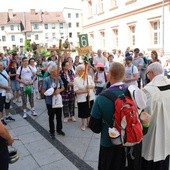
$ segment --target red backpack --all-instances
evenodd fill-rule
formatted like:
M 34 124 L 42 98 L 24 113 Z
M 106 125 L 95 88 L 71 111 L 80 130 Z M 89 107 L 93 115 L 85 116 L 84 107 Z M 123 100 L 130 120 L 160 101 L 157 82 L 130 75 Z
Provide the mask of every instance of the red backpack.
M 128 96 L 125 94 L 119 95 L 121 96 L 116 96 L 115 94 L 108 91 L 104 91 L 104 92 L 100 94 L 102 95 L 114 102 L 114 108 L 113 123 L 113 127 L 117 129 L 117 130 L 120 134 L 121 135 L 116 138 L 113 138 L 111 139 L 113 144 L 125 146 L 133 146 L 141 142 L 143 138 L 143 130 L 142 125 L 140 121 L 138 111 L 136 106 L 134 102 L 131 98 L 130 95 Z

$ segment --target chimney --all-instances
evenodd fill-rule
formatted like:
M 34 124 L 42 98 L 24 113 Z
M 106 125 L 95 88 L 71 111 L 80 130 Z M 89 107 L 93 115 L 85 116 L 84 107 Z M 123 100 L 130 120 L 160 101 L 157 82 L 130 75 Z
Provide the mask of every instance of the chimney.
M 31 15 L 35 15 L 36 11 L 35 13 L 35 9 L 30 9 Z
M 13 10 L 12 9 L 8 9 L 8 12 L 9 18 L 13 18 Z

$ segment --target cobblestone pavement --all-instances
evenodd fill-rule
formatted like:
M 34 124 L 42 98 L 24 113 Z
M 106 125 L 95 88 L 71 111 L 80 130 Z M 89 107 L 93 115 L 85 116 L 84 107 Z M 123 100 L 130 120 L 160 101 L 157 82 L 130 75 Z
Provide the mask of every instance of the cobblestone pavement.
M 97 170 L 98 159 L 99 145 L 99 141 L 100 135 L 92 133 L 90 129 L 86 128 L 84 132 L 80 128 L 80 119 L 77 118 L 77 107 L 75 110 L 77 122 L 70 121 L 67 123 L 63 123 L 63 130 L 66 134 L 64 137 L 56 134 L 56 136 L 54 140 L 49 137 L 48 117 L 46 107 L 44 100 L 35 100 L 35 109 L 38 114 L 38 117 L 33 117 L 28 106 L 28 114 L 29 116 L 25 119 L 22 118 L 22 111 L 20 103 L 12 104 L 11 109 L 11 113 L 16 120 L 15 122 L 8 122 L 7 128 L 9 128 L 10 132 L 16 139 L 13 145 L 17 150 L 21 158 L 15 163 L 10 165 L 9 170 L 79 170 Z

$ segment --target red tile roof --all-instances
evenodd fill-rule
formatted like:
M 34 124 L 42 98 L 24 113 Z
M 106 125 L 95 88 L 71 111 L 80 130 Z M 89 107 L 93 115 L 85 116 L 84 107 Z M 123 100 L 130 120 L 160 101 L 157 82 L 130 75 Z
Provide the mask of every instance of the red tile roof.
M 0 15 L 0 24 L 2 25 L 6 25 L 8 21 L 8 13 L 6 12 L 1 12 Z
M 37 12 L 33 9 L 32 8 L 31 12 L 14 12 L 11 10 L 8 12 L 0 12 L 0 25 L 13 24 L 20 24 L 20 23 L 24 26 L 24 30 L 22 31 L 27 32 L 32 31 L 31 28 L 31 23 L 50 23 L 65 22 L 63 15 L 61 12 L 46 12 L 48 11 L 43 12 L 41 11 Z
M 42 19 L 43 23 L 52 23 L 61 22 L 65 22 L 64 18 L 61 12 L 50 12 L 44 11 L 46 12 L 42 12 Z

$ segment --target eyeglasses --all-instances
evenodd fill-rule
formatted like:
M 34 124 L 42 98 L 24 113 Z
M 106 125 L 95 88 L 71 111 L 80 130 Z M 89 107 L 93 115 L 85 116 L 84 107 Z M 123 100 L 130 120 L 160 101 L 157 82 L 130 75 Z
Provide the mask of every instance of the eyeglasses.
M 145 74 L 147 75 L 151 72 L 149 71 Z

